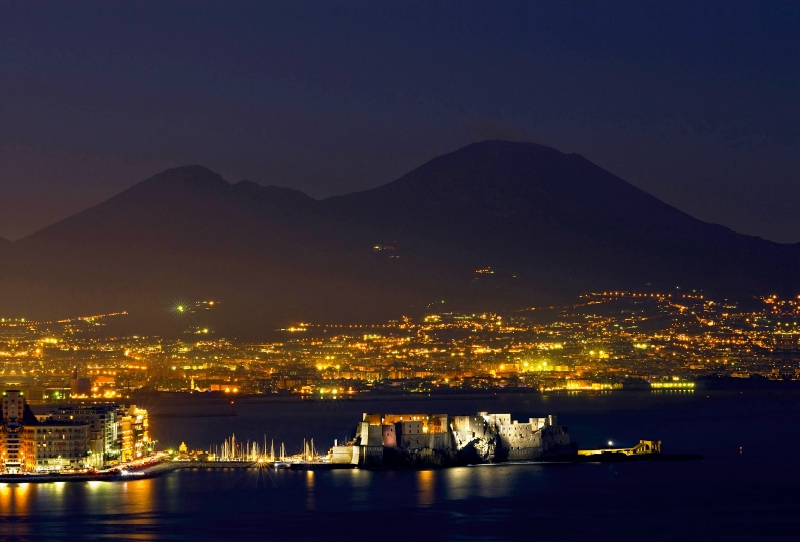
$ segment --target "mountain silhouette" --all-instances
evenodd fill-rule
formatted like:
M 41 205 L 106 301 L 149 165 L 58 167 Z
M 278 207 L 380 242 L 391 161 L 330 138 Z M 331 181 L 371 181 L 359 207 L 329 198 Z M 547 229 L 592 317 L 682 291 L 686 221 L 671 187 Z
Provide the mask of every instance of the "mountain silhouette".
M 243 181 L 232 185 L 205 167 L 190 166 L 166 170 L 93 207 L 13 243 L 0 244 L 0 306 L 11 315 L 46 318 L 126 310 L 151 325 L 183 325 L 169 309 L 178 301 L 219 300 L 218 328 L 252 334 L 296 321 L 366 321 L 436 310 L 487 310 L 522 307 L 559 300 L 593 289 L 701 289 L 723 297 L 769 293 L 795 293 L 799 288 L 800 246 L 778 244 L 697 220 L 578 156 L 535 144 L 486 141 L 440 156 L 391 183 L 366 191 L 316 201 L 299 191 Z

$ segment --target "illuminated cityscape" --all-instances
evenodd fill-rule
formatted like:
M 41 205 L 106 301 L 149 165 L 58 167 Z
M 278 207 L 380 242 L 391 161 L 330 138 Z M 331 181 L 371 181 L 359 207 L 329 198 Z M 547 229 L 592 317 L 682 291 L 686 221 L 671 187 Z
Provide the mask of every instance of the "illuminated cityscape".
M 571 306 L 533 308 L 506 314 L 439 312 L 384 323 L 356 324 L 298 323 L 276 332 L 277 341 L 253 344 L 219 337 L 208 327 L 191 326 L 180 338 L 103 336 L 104 323 L 125 314 L 94 316 L 56 322 L 35 322 L 4 318 L 0 324 L 0 380 L 4 389 L 23 389 L 30 404 L 56 404 L 68 401 L 114 402 L 134 398 L 141 392 L 204 393 L 239 395 L 289 395 L 308 398 L 345 398 L 366 394 L 416 393 L 427 394 L 493 390 L 567 391 L 636 389 L 689 390 L 719 378 L 794 380 L 800 378 L 796 354 L 800 346 L 798 299 L 782 299 L 774 296 L 752 299 L 746 304 L 726 300 L 716 301 L 697 293 L 602 292 L 583 295 Z

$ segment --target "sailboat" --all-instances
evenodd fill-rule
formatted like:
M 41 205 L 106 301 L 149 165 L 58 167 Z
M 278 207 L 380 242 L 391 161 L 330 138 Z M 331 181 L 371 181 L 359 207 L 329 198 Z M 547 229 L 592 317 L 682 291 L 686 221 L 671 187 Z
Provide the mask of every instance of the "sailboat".
M 280 457 L 279 461 L 274 461 L 274 448 L 272 452 L 273 454 L 273 466 L 277 469 L 283 469 L 290 468 L 290 464 L 285 461 L 285 447 L 284 443 L 281 443 L 280 452 Z

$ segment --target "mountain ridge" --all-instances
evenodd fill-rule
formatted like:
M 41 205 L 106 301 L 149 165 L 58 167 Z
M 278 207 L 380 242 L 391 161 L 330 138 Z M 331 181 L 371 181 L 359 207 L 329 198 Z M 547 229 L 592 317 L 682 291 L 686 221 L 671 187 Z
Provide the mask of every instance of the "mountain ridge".
M 577 153 L 566 154 L 546 146 L 529 143 L 513 143 L 494 140 L 471 144 L 448 154 L 436 158 L 394 181 L 378 187 L 358 193 L 359 194 L 387 192 L 396 194 L 398 188 L 420 171 L 432 166 L 437 166 L 444 160 L 458 158 L 462 153 L 466 153 L 474 149 L 486 149 L 506 151 L 509 147 L 517 149 L 535 149 L 564 161 L 578 162 L 583 167 L 588 167 L 608 175 L 607 179 L 619 183 L 618 188 L 634 191 L 640 196 L 648 199 L 649 203 L 676 211 L 676 215 L 694 222 L 718 227 L 739 235 L 747 235 L 738 233 L 723 225 L 705 222 L 698 219 L 673 206 L 663 202 L 650 194 L 602 169 Z M 336 198 L 346 198 L 352 195 L 347 194 Z
M 199 164 L 170 169 L 142 181 L 102 203 L 0 248 L 11 255 L 0 262 L 0 306 L 59 316 L 122 310 L 139 313 L 154 321 L 169 321 L 167 308 L 172 298 L 202 299 L 213 296 L 227 305 L 229 329 L 264 329 L 299 320 L 371 320 L 423 312 L 436 299 L 454 310 L 515 308 L 568 297 L 591 289 L 655 286 L 703 288 L 724 295 L 798 291 L 799 245 L 782 245 L 697 220 L 577 155 L 534 144 L 491 141 L 473 144 L 431 160 L 394 181 L 369 190 L 317 200 L 299 191 L 245 181 L 231 183 Z M 489 266 L 497 273 L 482 276 L 475 271 Z

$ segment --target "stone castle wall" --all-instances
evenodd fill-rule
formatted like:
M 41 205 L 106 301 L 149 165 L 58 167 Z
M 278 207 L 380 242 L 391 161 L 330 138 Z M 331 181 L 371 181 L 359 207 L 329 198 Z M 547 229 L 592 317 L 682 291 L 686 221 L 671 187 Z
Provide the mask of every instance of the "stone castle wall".
M 523 460 L 533 460 L 565 456 L 573 453 L 569 433 L 566 427 L 558 425 L 556 417 L 531 418 L 526 422 L 512 421 L 510 414 L 490 414 L 482 412 L 472 416 L 399 416 L 373 414 L 365 415 L 364 420 L 358 424 L 355 441 L 348 456 L 348 447 L 335 447 L 332 453 L 332 462 L 376 466 L 380 465 L 435 466 Z

